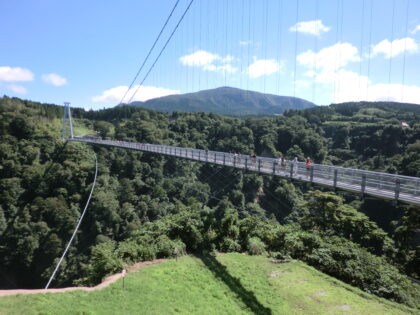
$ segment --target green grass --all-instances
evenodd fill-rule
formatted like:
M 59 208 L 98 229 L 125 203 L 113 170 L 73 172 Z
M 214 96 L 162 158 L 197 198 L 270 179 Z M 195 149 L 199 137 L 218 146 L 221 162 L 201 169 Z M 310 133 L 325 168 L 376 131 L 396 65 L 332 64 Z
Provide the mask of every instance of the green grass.
M 137 272 L 128 274 L 125 279 L 125 288 L 121 280 L 102 290 L 90 292 L 77 291 L 62 293 L 52 293 L 32 295 L 22 295 L 0 298 L 0 314 L 178 314 L 327 314 L 400 314 L 415 313 L 416 311 L 395 303 L 390 302 L 365 293 L 321 273 L 301 262 L 293 262 L 281 264 L 272 263 L 268 258 L 257 256 L 249 256 L 241 254 L 225 254 L 215 257 L 211 256 L 197 257 L 183 257 L 177 262 L 172 260 L 156 265 L 146 267 Z

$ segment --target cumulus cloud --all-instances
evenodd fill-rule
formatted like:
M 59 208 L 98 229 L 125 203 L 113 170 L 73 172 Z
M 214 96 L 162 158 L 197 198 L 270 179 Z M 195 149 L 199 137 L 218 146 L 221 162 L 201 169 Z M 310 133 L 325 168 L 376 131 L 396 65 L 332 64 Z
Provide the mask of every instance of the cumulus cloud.
M 25 94 L 27 93 L 27 89 L 25 87 L 17 85 L 7 85 L 6 88 L 11 91 L 19 94 Z
M 274 59 L 258 59 L 254 56 L 254 62 L 250 65 L 249 66 L 247 70 L 248 75 L 252 78 L 257 78 L 264 75 L 269 75 L 274 73 L 279 72 L 282 67 L 284 62 L 280 62 L 280 63 Z
M 412 85 L 389 84 L 375 83 L 371 82 L 368 77 L 349 70 L 344 68 L 350 63 L 360 61 L 357 48 L 347 43 L 338 43 L 332 46 L 324 48 L 317 52 L 309 50 L 297 56 L 297 60 L 299 64 L 306 67 L 305 77 L 312 78 L 317 84 L 333 86 L 331 95 L 335 103 L 351 101 L 374 101 L 385 100 L 396 101 L 420 104 L 420 87 Z M 316 61 L 316 73 L 313 69 Z M 300 87 L 302 82 L 295 82 Z
M 393 101 L 420 104 L 420 86 L 396 84 L 385 84 L 381 83 L 375 84 L 370 81 L 367 77 L 351 71 L 344 70 L 342 69 L 336 74 L 335 81 L 336 90 L 334 94 L 335 97 L 334 102 L 338 103 L 340 102 L 355 101 Z M 335 82 L 330 79 L 330 83 Z
M 137 92 L 132 101 L 147 101 L 147 100 L 164 96 L 178 94 L 181 92 L 178 90 L 172 90 L 159 87 L 147 86 L 142 86 L 136 85 L 129 90 L 126 97 L 125 102 L 130 98 L 136 90 Z M 118 103 L 127 91 L 128 86 L 119 86 L 103 91 L 101 95 L 95 96 L 90 99 L 94 102 L 111 103 Z
M 180 57 L 180 61 L 183 65 L 193 67 L 198 67 L 204 70 L 209 71 L 225 72 L 232 73 L 237 71 L 238 69 L 230 64 L 236 59 L 232 55 L 227 55 L 223 57 L 217 54 L 211 53 L 203 50 L 200 50 L 188 55 Z
M 221 58 L 219 55 L 215 54 L 202 50 L 198 50 L 192 54 L 180 57 L 180 60 L 183 65 L 190 66 L 202 66 L 211 64 L 216 60 L 217 60 Z
M 300 64 L 308 67 L 312 70 L 316 64 L 316 68 L 326 71 L 334 71 L 345 66 L 351 62 L 357 62 L 361 60 L 358 54 L 358 49 L 350 43 L 341 43 L 339 42 L 333 45 L 322 49 L 317 53 L 310 50 L 302 53 L 297 56 L 297 60 Z
M 62 86 L 66 84 L 67 84 L 67 79 L 55 73 L 49 73 L 51 74 L 46 74 L 42 75 L 42 77 L 43 81 L 49 84 L 56 86 Z
M 412 38 L 406 37 L 408 38 L 396 39 L 391 42 L 387 39 L 383 40 L 377 44 L 372 46 L 372 57 L 376 56 L 382 53 L 386 59 L 392 58 L 404 53 L 404 51 L 411 54 L 416 53 L 420 51 L 420 44 Z
M 298 32 L 310 35 L 319 36 L 323 33 L 328 32 L 331 28 L 324 25 L 323 24 L 321 20 L 313 20 L 311 21 L 305 21 L 299 22 L 296 24 L 290 27 L 289 30 L 293 32 Z
M 33 73 L 28 69 L 18 67 L 14 67 L 2 66 L 4 67 L 0 67 L 0 81 L 12 82 L 23 81 L 31 81 L 35 78 L 34 77 Z
M 411 31 L 410 32 L 411 34 L 415 34 L 420 31 L 420 25 L 418 25 Z

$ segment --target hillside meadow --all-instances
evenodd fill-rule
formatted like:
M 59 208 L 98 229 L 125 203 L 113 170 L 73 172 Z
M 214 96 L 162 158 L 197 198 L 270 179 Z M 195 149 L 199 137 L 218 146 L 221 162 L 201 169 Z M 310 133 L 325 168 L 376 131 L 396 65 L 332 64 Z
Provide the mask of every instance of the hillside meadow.
M 235 253 L 197 256 L 184 256 L 177 261 L 173 259 L 159 264 L 145 267 L 137 272 L 129 273 L 126 277 L 101 290 L 89 292 L 81 291 L 27 295 L 20 295 L 0 298 L 0 313 L 5 315 L 30 314 L 44 315 L 51 314 L 209 314 L 383 314 L 416 314 L 415 310 L 377 297 L 363 292 L 322 273 L 299 261 L 280 263 L 269 258 Z

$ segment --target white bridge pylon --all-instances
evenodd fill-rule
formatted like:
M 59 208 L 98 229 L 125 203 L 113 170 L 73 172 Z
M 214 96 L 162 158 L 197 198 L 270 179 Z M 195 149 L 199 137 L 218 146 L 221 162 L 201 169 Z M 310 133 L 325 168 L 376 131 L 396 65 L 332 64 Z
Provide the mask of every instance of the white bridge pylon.
M 66 133 L 69 128 L 70 131 L 70 138 L 72 138 L 74 137 L 73 130 L 72 119 L 70 107 L 70 102 L 64 102 L 64 107 L 63 126 L 61 132 L 61 137 L 62 141 L 65 141 L 66 139 Z

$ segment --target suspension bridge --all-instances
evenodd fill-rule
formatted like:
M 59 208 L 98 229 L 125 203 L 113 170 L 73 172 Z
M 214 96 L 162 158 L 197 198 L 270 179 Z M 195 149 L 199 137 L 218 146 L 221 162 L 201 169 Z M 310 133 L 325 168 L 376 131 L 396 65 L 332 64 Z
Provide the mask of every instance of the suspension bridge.
M 238 154 L 208 150 L 153 144 L 149 144 L 115 140 L 106 140 L 94 137 L 72 136 L 66 141 L 88 143 L 88 144 L 122 148 L 165 155 L 200 162 L 226 166 L 259 173 L 321 185 L 334 189 L 340 189 L 349 191 L 362 195 L 368 195 L 384 199 L 390 199 L 420 205 L 420 178 L 348 168 L 319 164 L 313 164 L 308 166 L 303 162 L 288 161 L 285 167 L 278 163 L 278 159 Z
M 297 0 L 294 6 L 283 7 L 283 2 L 271 3 L 267 0 L 259 6 L 254 6 L 252 1 L 243 1 L 239 3 L 225 0 L 223 6 L 212 8 L 209 1 L 205 2 L 201 1 L 192 7 L 194 0 L 188 0 L 176 19 L 179 1 L 176 1 L 165 22 L 133 80 L 118 103 L 124 103 L 124 99 L 129 96 L 127 104 L 134 100 L 135 95 L 153 70 L 184 19 L 184 27 L 178 32 L 178 36 L 185 35 L 187 44 L 199 43 L 200 49 L 189 55 L 181 58 L 178 64 L 191 68 L 202 66 L 202 70 L 208 75 L 209 71 L 221 70 L 224 75 L 225 85 L 229 74 L 235 73 L 233 60 L 248 60 L 246 73 L 252 74 L 250 55 L 258 52 L 265 56 L 259 61 L 265 70 L 257 76 L 264 76 L 264 93 L 266 85 L 265 76 L 269 74 L 265 71 L 271 60 L 268 56 L 267 46 L 274 42 L 281 42 L 282 36 L 281 30 L 283 18 L 287 15 L 295 15 L 295 19 L 287 22 L 295 24 L 288 30 L 294 32 L 294 49 L 292 53 L 294 62 L 293 95 L 296 95 L 297 69 L 297 62 L 308 66 L 315 73 L 329 69 L 333 72 L 326 77 L 332 78 L 334 100 L 339 100 L 340 89 L 347 85 L 342 82 L 339 75 L 344 68 L 344 50 L 351 47 L 355 55 L 351 60 L 359 62 L 359 73 L 353 72 L 358 79 L 358 85 L 355 89 L 359 95 L 358 100 L 368 99 L 370 68 L 372 40 L 374 2 L 360 2 L 360 19 L 353 23 L 360 24 L 360 43 L 359 50 L 345 41 L 343 37 L 344 8 L 345 4 L 343 0 L 336 1 L 336 36 L 334 45 L 320 50 L 318 48 L 318 37 L 321 31 L 326 32 L 330 29 L 323 26 L 319 16 L 320 5 L 318 0 L 313 1 L 315 15 L 311 21 L 300 22 L 299 14 L 302 7 Z M 416 204 L 420 204 L 420 178 L 319 164 L 305 165 L 305 163 L 288 161 L 286 166 L 281 165 L 276 159 L 257 156 L 253 157 L 240 154 L 171 146 L 102 139 L 93 137 L 78 137 L 73 135 L 70 107 L 66 102 L 63 129 L 68 121 L 70 130 L 68 141 L 84 142 L 89 144 L 137 150 L 230 167 L 326 186 L 332 189 L 341 189 L 364 195 Z M 398 35 L 403 37 L 404 47 L 400 52 L 405 59 L 410 47 L 406 46 L 413 40 L 408 38 L 409 0 L 400 8 L 395 6 L 395 0 L 393 0 L 390 12 L 391 27 L 389 51 L 385 51 L 389 56 L 393 56 L 394 39 L 395 13 L 405 14 L 405 31 Z M 298 34 L 304 25 L 311 25 L 314 38 L 314 49 L 298 54 Z M 265 26 L 260 30 L 264 39 L 264 51 L 250 51 L 250 43 L 254 41 L 255 30 L 250 27 L 257 22 L 260 16 Z M 134 89 L 134 84 L 160 40 L 172 22 L 173 26 L 172 32 L 166 33 L 166 39 L 145 73 L 138 87 Z M 201 49 L 202 40 L 216 49 L 220 43 L 224 46 L 224 57 Z M 218 42 L 216 36 L 213 45 L 209 34 L 209 27 L 215 27 L 223 31 L 225 38 Z M 369 21 L 369 54 L 363 58 L 365 25 Z M 405 61 L 402 66 L 402 75 L 400 100 L 404 102 L 405 68 Z M 251 41 L 241 43 L 238 47 L 231 45 L 236 35 Z M 367 82 L 362 81 L 362 62 L 367 62 Z M 392 58 L 389 58 L 388 75 L 388 87 L 391 87 Z M 314 74 L 312 85 L 312 97 L 314 102 L 317 78 Z M 173 50 L 183 41 L 175 36 Z M 280 45 L 274 50 L 281 54 L 287 48 Z M 192 73 L 192 82 L 198 81 L 200 90 L 200 78 Z M 237 11 L 231 8 L 240 8 L 237 18 L 229 15 Z M 208 21 L 202 25 L 202 20 L 206 15 Z M 336 66 L 330 69 L 330 62 L 334 62 Z M 196 22 L 196 17 L 200 17 L 198 26 Z M 244 46 L 249 52 L 244 55 Z M 236 53 L 240 58 L 231 57 Z M 330 56 L 335 56 L 335 60 L 330 60 Z M 281 60 L 280 55 L 273 59 Z M 218 60 L 221 64 L 212 64 Z M 223 21 L 218 21 L 220 15 Z M 244 68 L 239 72 L 244 74 Z M 360 58 L 356 56 L 360 52 Z M 388 88 L 388 100 L 390 96 Z

